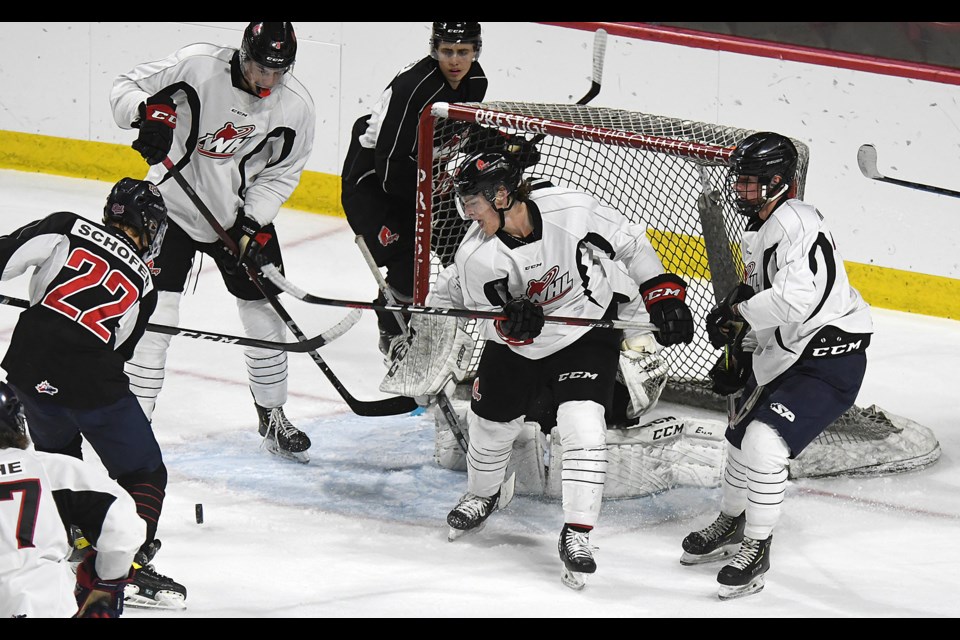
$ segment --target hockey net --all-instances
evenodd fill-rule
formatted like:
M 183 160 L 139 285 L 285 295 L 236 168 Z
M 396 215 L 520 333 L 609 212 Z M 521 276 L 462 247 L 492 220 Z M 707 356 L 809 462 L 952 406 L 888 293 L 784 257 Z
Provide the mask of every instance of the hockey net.
M 746 220 L 735 209 L 724 190 L 729 158 L 737 143 L 755 131 L 597 106 L 507 102 L 434 104 L 420 116 L 419 159 L 414 302 L 422 305 L 439 271 L 450 263 L 469 225 L 456 212 L 451 175 L 469 154 L 490 149 L 520 148 L 525 178 L 586 191 L 648 229 L 647 236 L 668 271 L 680 274 L 688 283 L 687 299 L 698 329 L 692 343 L 665 349 L 670 379 L 661 399 L 683 405 L 724 411 L 724 398 L 710 391 L 707 373 L 718 355 L 703 331 L 703 320 L 711 307 L 741 280 L 743 269 L 738 246 Z M 939 444 L 931 432 L 919 424 L 876 408 L 852 408 L 825 431 L 791 468 L 793 477 L 847 474 L 881 474 L 919 468 L 939 458 Z M 803 198 L 809 159 L 809 147 L 794 138 L 799 154 L 797 196 Z M 474 370 L 482 349 L 474 349 Z M 845 450 L 839 458 L 831 452 L 837 448 Z

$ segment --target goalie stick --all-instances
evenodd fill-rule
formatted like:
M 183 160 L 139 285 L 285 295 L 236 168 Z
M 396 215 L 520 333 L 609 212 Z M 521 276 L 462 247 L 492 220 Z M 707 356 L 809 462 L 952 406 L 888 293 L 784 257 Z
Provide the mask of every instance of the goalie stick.
M 418 407 L 413 399 L 400 396 L 389 397 L 381 400 L 365 401 L 354 397 L 344 386 L 340 380 L 315 349 L 310 349 L 306 351 L 314 362 L 318 366 L 341 397 L 355 414 L 367 417 L 405 414 L 411 412 Z M 240 255 L 238 245 L 218 221 L 182 175 L 168 156 L 161 161 L 163 165 L 210 225 L 227 248 L 236 255 Z M 306 342 L 307 338 L 275 296 L 267 292 L 260 276 L 250 266 L 244 265 L 248 276 L 300 343 Z
M 326 331 L 314 337 L 302 342 L 278 342 L 255 339 L 227 334 L 167 325 L 147 323 L 146 330 L 178 337 L 185 337 L 217 343 L 277 350 L 300 353 L 321 347 L 340 337 L 357 323 L 361 315 L 359 310 L 354 310 L 335 325 Z M 27 309 L 30 305 L 28 301 L 18 298 L 0 295 L 0 304 Z
M 877 170 L 877 152 L 875 146 L 871 144 L 862 144 L 857 153 L 858 165 L 863 175 L 870 179 L 946 196 L 960 198 L 960 192 L 954 191 L 940 187 L 932 186 L 885 176 Z
M 274 265 L 267 264 L 262 267 L 262 274 L 280 289 L 300 300 L 312 304 L 415 314 L 436 315 L 474 319 L 507 320 L 507 316 L 498 312 L 441 307 L 433 307 L 403 304 L 384 304 L 327 298 L 314 295 L 307 292 L 286 279 Z M 544 316 L 545 322 L 605 329 L 630 329 L 657 332 L 657 327 L 651 323 L 627 320 L 594 319 L 560 316 Z
M 438 406 L 464 454 L 467 454 L 468 446 L 459 418 L 446 393 L 441 389 L 436 396 Z M 396 305 L 396 299 L 375 261 L 362 235 L 357 235 L 355 240 L 369 268 L 377 281 L 378 286 L 388 303 Z M 410 330 L 403 315 L 397 311 L 393 313 L 405 339 L 410 337 Z

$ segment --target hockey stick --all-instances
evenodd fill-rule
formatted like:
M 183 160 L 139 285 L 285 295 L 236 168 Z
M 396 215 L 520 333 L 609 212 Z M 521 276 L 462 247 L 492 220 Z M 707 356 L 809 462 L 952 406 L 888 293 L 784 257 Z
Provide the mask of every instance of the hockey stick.
M 928 192 L 952 197 L 960 198 L 960 192 L 934 186 L 883 176 L 877 169 L 877 152 L 873 144 L 864 144 L 859 148 L 857 157 L 859 167 L 863 175 L 870 179 Z
M 380 400 L 366 401 L 354 398 L 314 348 L 306 351 L 321 370 L 342 398 L 354 413 L 361 416 L 383 416 L 409 413 L 418 407 L 413 399 L 400 396 L 396 396 Z M 175 166 L 168 156 L 161 162 L 174 179 L 214 230 L 227 248 L 236 255 L 240 255 L 238 245 L 218 221 Z M 248 265 L 244 265 L 247 274 L 299 342 L 306 342 L 307 338 L 275 296 L 268 292 L 260 276 Z
M 276 286 L 299 300 L 312 304 L 414 314 L 437 315 L 473 319 L 508 320 L 507 316 L 498 312 L 439 307 L 432 307 L 402 304 L 384 304 L 326 298 L 308 293 L 285 278 L 274 265 L 267 264 L 262 267 L 262 274 Z M 628 320 L 593 319 L 561 316 L 545 316 L 544 321 L 550 323 L 610 329 L 629 329 L 645 331 L 658 331 L 655 324 Z
M 303 342 L 278 342 L 261 340 L 221 333 L 205 331 L 176 326 L 148 323 L 145 330 L 179 337 L 187 337 L 217 343 L 277 350 L 298 353 L 306 352 L 325 345 L 340 337 L 357 323 L 361 315 L 358 309 L 355 313 L 351 313 L 346 316 L 338 323 L 326 331 Z M 27 300 L 0 295 L 0 304 L 27 309 L 30 305 Z
M 591 83 L 590 89 L 576 104 L 582 106 L 588 104 L 599 94 L 601 87 L 607 40 L 607 32 L 601 28 L 596 31 L 594 35 L 593 50 L 593 59 Z M 530 141 L 535 145 L 540 143 L 546 138 L 546 134 L 538 134 Z
M 467 454 L 468 446 L 459 418 L 445 391 L 442 389 L 436 394 L 437 404 L 464 454 Z M 389 304 L 396 304 L 396 299 L 375 261 L 362 235 L 357 235 L 355 239 L 359 249 L 376 280 L 379 288 Z M 410 338 L 410 330 L 403 315 L 398 312 L 392 312 L 405 338 Z

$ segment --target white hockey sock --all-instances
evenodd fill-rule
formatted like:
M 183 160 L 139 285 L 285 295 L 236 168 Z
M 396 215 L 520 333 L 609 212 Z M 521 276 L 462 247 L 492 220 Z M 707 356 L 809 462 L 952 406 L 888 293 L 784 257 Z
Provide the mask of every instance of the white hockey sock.
M 497 492 L 504 479 L 506 469 L 512 450 L 513 442 L 523 427 L 523 417 L 504 423 L 496 422 L 482 418 L 469 411 L 468 420 L 470 437 L 467 458 L 467 468 L 468 478 L 467 491 L 480 496 L 490 496 Z
M 591 401 L 574 401 L 563 403 L 558 407 L 556 433 L 560 435 L 562 469 L 561 476 L 562 502 L 565 522 L 592 527 L 597 523 L 601 506 L 607 465 L 607 451 L 604 412 L 603 406 Z
M 124 369 L 129 379 L 130 390 L 137 398 L 148 420 L 152 418 L 157 399 L 164 383 L 166 354 L 171 340 L 170 335 L 146 331 L 139 341 L 131 359 L 125 363 Z M 151 323 L 175 326 L 179 324 L 179 306 L 182 294 L 174 292 L 159 291 L 157 306 L 150 318 Z
M 727 442 L 727 454 L 722 477 L 722 495 L 720 508 L 721 512 L 731 516 L 738 516 L 745 511 L 747 503 L 747 471 L 744 452 Z
M 265 408 L 280 407 L 286 403 L 287 396 L 288 365 L 286 352 L 249 347 L 244 350 L 247 370 L 251 390 L 256 403 Z M 287 341 L 287 327 L 266 300 L 247 301 L 236 299 L 240 318 L 248 337 L 270 341 Z
M 755 421 L 748 424 L 742 444 L 744 453 L 747 457 L 747 480 L 748 498 L 744 535 L 754 539 L 763 540 L 770 536 L 780 517 L 788 474 L 788 464 L 789 448 L 774 427 Z

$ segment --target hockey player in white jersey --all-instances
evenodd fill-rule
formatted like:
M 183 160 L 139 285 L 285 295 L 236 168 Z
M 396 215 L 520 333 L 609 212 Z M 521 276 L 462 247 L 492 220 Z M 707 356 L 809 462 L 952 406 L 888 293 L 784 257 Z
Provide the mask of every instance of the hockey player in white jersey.
M 819 210 L 796 198 L 797 151 L 791 140 L 777 133 L 761 132 L 745 138 L 731 155 L 727 191 L 736 209 L 749 219 L 741 241 L 745 282 L 737 286 L 706 318 L 706 328 L 713 347 L 725 349 L 710 373 L 715 391 L 726 395 L 741 392 L 727 432 L 727 461 L 722 480 L 720 515 L 708 527 L 689 534 L 683 541 L 681 564 L 687 565 L 734 557 L 718 572 L 719 596 L 723 600 L 761 591 L 770 563 L 772 533 L 779 520 L 788 476 L 788 463 L 856 401 L 866 368 L 866 351 L 873 328 L 869 307 L 849 282 L 842 258 Z
M 132 562 L 144 539 L 146 526 L 128 492 L 97 467 L 70 456 L 35 451 L 27 435 L 22 407 L 12 387 L 0 381 L 0 618 L 116 618 L 122 614 L 124 589 L 134 575 Z M 72 550 L 64 522 L 80 525 L 94 546 L 73 573 L 67 558 Z
M 618 331 L 544 322 L 544 314 L 596 319 L 616 317 L 619 299 L 603 266 L 606 257 L 623 263 L 631 278 L 640 286 L 651 321 L 658 327 L 656 338 L 663 346 L 691 342 L 694 330 L 691 314 L 684 300 L 687 285 L 678 276 L 665 272 L 660 260 L 645 236 L 646 227 L 630 224 L 624 216 L 587 193 L 562 187 L 531 188 L 512 153 L 483 152 L 470 156 L 459 168 L 454 181 L 461 216 L 473 222 L 457 251 L 454 263 L 442 272 L 427 301 L 427 305 L 501 312 L 509 319 L 485 322 L 481 334 L 485 341 L 468 413 L 467 492 L 447 517 L 453 539 L 466 532 L 478 530 L 497 507 L 512 444 L 522 430 L 527 409 L 542 387 L 548 387 L 558 407 L 554 435 L 561 442 L 563 463 L 562 484 L 564 523 L 558 545 L 564 584 L 579 590 L 596 567 L 589 535 L 598 520 L 603 493 L 606 460 L 605 413 L 611 402 L 620 349 L 644 340 L 642 334 L 625 339 Z
M 282 268 L 282 258 L 273 220 L 297 186 L 312 149 L 316 117 L 314 103 L 307 89 L 292 75 L 298 44 L 291 22 L 255 22 L 245 28 L 240 49 L 209 44 L 191 44 L 162 60 L 142 64 L 116 78 L 109 98 L 117 125 L 140 130 L 132 145 L 151 166 L 147 177 L 159 186 L 169 209 L 170 226 L 161 250 L 152 265 L 153 280 L 160 294 L 153 322 L 176 325 L 185 284 L 197 250 L 214 258 L 229 292 L 236 298 L 240 317 L 248 337 L 283 342 L 288 328 L 247 275 L 244 267 L 262 259 Z M 250 347 L 245 353 L 250 387 L 267 449 L 306 462 L 310 439 L 286 418 L 283 407 L 287 399 L 287 353 Z M 163 382 L 170 336 L 151 332 L 143 337 L 125 370 L 148 418 L 152 416 Z M 187 195 L 160 165 L 167 155 L 240 248 L 240 255 L 232 255 Z M 269 283 L 264 283 L 269 294 L 280 293 Z

